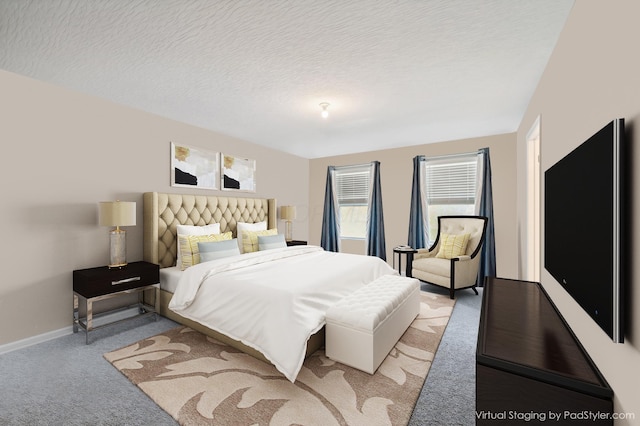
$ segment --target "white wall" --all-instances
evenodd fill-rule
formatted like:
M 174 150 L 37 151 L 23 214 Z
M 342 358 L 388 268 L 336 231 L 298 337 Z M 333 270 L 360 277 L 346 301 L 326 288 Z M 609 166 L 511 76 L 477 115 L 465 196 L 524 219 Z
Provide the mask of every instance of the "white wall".
M 614 344 L 609 338 L 543 267 L 541 273 L 541 282 L 579 339 L 614 390 L 616 412 L 635 412 L 635 421 L 620 421 L 615 424 L 640 424 L 640 399 L 638 395 L 640 380 L 640 268 L 639 256 L 640 227 L 637 218 L 640 211 L 640 199 L 638 191 L 640 187 L 640 151 L 637 147 L 640 112 L 640 58 L 637 52 L 640 39 L 640 3 L 636 0 L 580 0 L 576 2 L 518 131 L 518 228 L 521 235 L 520 262 L 524 262 L 526 239 L 525 193 L 526 147 L 526 134 L 538 115 L 541 114 L 541 166 L 543 172 L 611 120 L 620 117 L 625 118 L 628 131 L 632 169 L 630 206 L 633 218 L 630 231 L 632 255 L 627 308 L 627 331 L 624 344 Z M 590 258 L 588 247 L 568 248 L 584 251 L 586 267 L 599 260 Z M 544 217 L 542 227 L 542 247 L 544 260 Z
M 127 228 L 127 257 L 129 261 L 142 260 L 142 193 L 149 191 L 225 195 L 229 192 L 192 190 L 170 187 L 170 142 L 257 159 L 257 192 L 249 196 L 277 198 L 279 205 L 293 204 L 303 211 L 308 207 L 308 160 L 150 114 L 0 70 L 0 139 L 4 148 L 0 179 L 2 199 L 0 222 L 5 224 L 1 258 L 3 275 L 0 281 L 0 345 L 70 326 L 72 322 L 72 270 L 104 265 L 109 261 L 108 229 L 97 225 L 97 202 L 117 199 L 137 202 L 138 226 Z M 295 222 L 295 238 L 307 239 L 307 222 L 303 216 Z M 233 196 L 249 194 L 234 191 Z M 279 220 L 278 225 L 284 230 L 284 222 Z

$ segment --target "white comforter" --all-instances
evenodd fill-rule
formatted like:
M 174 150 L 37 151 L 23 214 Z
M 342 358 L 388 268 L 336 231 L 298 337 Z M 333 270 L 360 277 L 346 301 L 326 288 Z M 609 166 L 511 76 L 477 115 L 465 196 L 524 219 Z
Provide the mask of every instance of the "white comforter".
M 294 246 L 285 248 L 245 254 L 195 265 L 186 269 L 169 304 L 169 308 L 182 316 L 196 321 L 260 351 L 291 381 L 295 380 L 304 360 L 308 338 L 324 326 L 326 310 L 337 301 L 364 285 L 383 275 L 397 274 L 387 263 L 376 257 L 328 252 L 317 246 Z

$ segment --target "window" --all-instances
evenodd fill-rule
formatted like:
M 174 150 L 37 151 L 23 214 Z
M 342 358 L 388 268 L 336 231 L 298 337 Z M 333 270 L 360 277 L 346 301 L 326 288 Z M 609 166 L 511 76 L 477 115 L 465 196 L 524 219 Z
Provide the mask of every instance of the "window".
M 370 185 L 371 165 L 368 164 L 363 166 L 349 166 L 336 168 L 335 173 L 335 188 L 338 207 L 340 238 L 349 239 L 366 239 L 366 231 Z
M 422 174 L 424 193 L 426 217 L 428 224 L 428 241 L 431 245 L 437 236 L 438 226 L 437 217 L 443 215 L 473 215 L 477 213 L 476 201 L 479 197 L 478 160 L 478 153 L 433 158 L 426 158 L 422 165 Z

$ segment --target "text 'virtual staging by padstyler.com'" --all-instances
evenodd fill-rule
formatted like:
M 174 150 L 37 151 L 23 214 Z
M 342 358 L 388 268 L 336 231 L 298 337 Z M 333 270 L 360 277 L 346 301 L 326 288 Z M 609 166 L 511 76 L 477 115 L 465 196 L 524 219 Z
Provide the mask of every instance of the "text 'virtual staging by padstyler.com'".
M 580 411 L 527 411 L 506 410 L 502 411 L 480 411 L 476 412 L 476 419 L 481 420 L 509 421 L 508 420 L 531 422 L 541 422 L 552 421 L 561 422 L 582 421 L 623 420 L 633 420 L 636 418 L 635 413 L 612 413 L 586 410 Z

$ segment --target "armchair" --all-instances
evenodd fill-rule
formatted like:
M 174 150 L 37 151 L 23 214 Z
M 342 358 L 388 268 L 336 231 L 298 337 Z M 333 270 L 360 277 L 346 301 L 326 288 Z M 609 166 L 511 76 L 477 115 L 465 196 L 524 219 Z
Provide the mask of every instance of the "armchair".
M 438 216 L 438 233 L 435 241 L 431 248 L 418 250 L 413 259 L 411 270 L 412 276 L 428 283 L 449 288 L 450 298 L 454 299 L 454 292 L 461 289 L 472 288 L 477 295 L 476 285 L 480 262 L 480 250 L 485 238 L 487 218 L 482 216 Z

